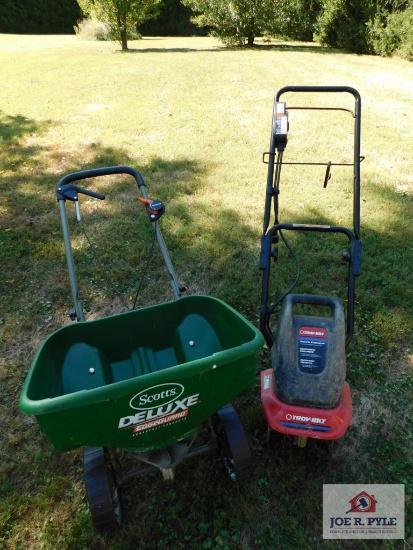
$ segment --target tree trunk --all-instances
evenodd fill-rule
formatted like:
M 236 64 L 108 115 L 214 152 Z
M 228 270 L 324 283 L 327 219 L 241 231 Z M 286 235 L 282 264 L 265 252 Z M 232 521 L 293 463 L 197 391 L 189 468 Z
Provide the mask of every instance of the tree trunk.
M 252 46 L 254 45 L 254 41 L 255 37 L 254 35 L 249 35 L 247 39 L 248 46 Z
M 122 13 L 118 13 L 117 18 L 120 31 L 120 39 L 122 50 L 122 51 L 126 51 L 128 50 L 127 37 L 127 19 L 126 14 Z

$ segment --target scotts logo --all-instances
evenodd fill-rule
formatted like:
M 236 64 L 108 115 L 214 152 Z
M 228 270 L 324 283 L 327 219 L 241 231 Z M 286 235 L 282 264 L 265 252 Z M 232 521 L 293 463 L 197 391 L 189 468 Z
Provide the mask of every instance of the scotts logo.
M 178 383 L 168 383 L 151 387 L 141 391 L 130 400 L 130 407 L 139 412 L 120 418 L 118 428 L 121 429 L 132 429 L 134 435 L 185 419 L 188 415 L 190 408 L 198 403 L 200 393 L 188 396 L 182 396 L 185 390 L 184 386 Z
M 184 387 L 180 384 L 176 383 L 168 383 L 155 386 L 151 388 L 143 390 L 133 397 L 130 402 L 130 407 L 137 410 L 148 410 L 154 408 L 154 406 L 160 406 L 169 404 L 180 397 L 184 391 Z

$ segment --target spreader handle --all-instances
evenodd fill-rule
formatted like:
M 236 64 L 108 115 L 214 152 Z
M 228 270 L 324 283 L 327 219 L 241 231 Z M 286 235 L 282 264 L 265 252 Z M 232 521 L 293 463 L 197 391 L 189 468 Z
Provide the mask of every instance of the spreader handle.
M 109 167 L 99 168 L 76 172 L 69 174 L 65 176 L 58 182 L 57 186 L 58 188 L 75 181 L 91 178 L 109 175 L 122 174 L 128 174 L 134 177 L 139 187 L 145 186 L 145 184 L 142 175 L 135 169 L 131 167 L 125 166 L 113 166 Z
M 66 199 L 73 200 L 77 206 L 77 192 L 81 192 L 97 198 L 104 198 L 103 196 L 87 190 L 81 189 L 69 184 L 76 181 L 86 179 L 110 175 L 123 174 L 131 175 L 135 179 L 144 200 L 148 199 L 146 187 L 142 176 L 139 171 L 128 166 L 115 166 L 111 167 L 99 168 L 76 172 L 67 175 L 60 179 L 57 185 L 57 198 L 60 209 L 63 233 L 71 287 L 75 308 L 77 321 L 85 321 L 81 303 L 78 297 L 78 290 L 68 225 L 65 205 Z M 155 224 L 155 234 L 168 272 L 170 276 L 173 294 L 175 299 L 181 297 L 182 287 L 178 284 L 174 270 L 159 227 L 156 220 L 161 216 L 157 215 L 154 219 L 150 218 Z M 68 197 L 64 194 L 69 190 Z

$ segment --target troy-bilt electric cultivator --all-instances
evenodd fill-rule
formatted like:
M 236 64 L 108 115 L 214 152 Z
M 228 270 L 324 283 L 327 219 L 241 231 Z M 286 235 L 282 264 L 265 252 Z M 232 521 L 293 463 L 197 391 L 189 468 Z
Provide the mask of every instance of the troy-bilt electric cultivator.
M 295 436 L 299 446 L 304 446 L 308 437 L 329 440 L 337 439 L 344 435 L 350 423 L 352 415 L 352 400 L 349 386 L 346 380 L 346 364 L 345 347 L 352 339 L 354 320 L 355 279 L 361 272 L 360 213 L 360 142 L 361 102 L 359 94 L 355 89 L 347 87 L 314 87 L 290 86 L 282 89 L 275 95 L 270 150 L 268 154 L 268 174 L 260 264 L 263 273 L 260 318 L 261 330 L 271 351 L 272 367 L 261 373 L 261 399 L 265 416 L 270 427 L 275 431 Z M 353 162 L 347 164 L 353 167 L 353 229 L 335 225 L 300 223 L 284 223 L 279 220 L 279 200 L 281 171 L 283 164 L 300 164 L 327 165 L 323 188 L 327 188 L 331 167 L 345 163 L 289 162 L 284 157 L 289 127 L 288 110 L 318 110 L 349 112 L 354 119 L 354 139 Z M 289 294 L 298 282 L 300 270 L 298 259 L 289 245 L 284 233 L 293 231 L 341 234 L 348 238 L 349 249 L 342 252 L 341 263 L 347 266 L 347 299 L 346 316 L 340 300 L 335 297 L 312 294 Z M 277 260 L 280 238 L 297 262 L 297 276 L 292 288 L 274 304 L 269 304 L 270 273 L 272 261 Z M 288 107 L 286 103 L 280 101 L 282 95 L 294 93 L 349 93 L 355 97 L 354 113 L 348 109 L 329 107 Z M 270 319 L 281 302 L 282 308 L 278 317 L 275 335 L 271 328 Z M 314 283 L 325 276 L 319 268 L 313 277 Z M 270 227 L 271 206 L 274 212 L 274 224 Z M 305 187 L 300 186 L 300 193 L 305 195 Z M 304 313 L 300 310 L 304 305 L 306 309 Z M 324 316 L 318 315 L 321 310 Z

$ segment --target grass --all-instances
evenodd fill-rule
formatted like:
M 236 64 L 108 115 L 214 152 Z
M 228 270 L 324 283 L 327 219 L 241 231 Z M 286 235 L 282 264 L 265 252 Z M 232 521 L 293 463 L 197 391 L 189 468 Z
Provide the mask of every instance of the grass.
M 411 159 L 413 96 L 411 86 L 413 66 L 403 60 L 350 55 L 309 44 L 275 43 L 242 51 L 225 49 L 211 38 L 148 38 L 130 45 L 133 51 L 122 55 L 113 44 L 76 41 L 75 37 L 35 37 L 0 35 L 0 209 L 1 220 L 0 325 L 1 349 L 0 548 L 195 548 L 265 549 L 412 548 L 412 440 L 413 342 L 412 177 Z M 175 483 L 167 486 L 156 474 L 134 481 L 123 491 L 124 525 L 120 532 L 103 538 L 94 531 L 85 501 L 80 450 L 58 455 L 41 434 L 35 421 L 17 411 L 18 396 L 35 351 L 46 335 L 66 323 L 71 301 L 55 193 L 56 182 L 68 172 L 99 166 L 128 164 L 142 171 L 150 195 L 165 202 L 167 211 L 160 224 L 177 273 L 190 292 L 220 297 L 257 324 L 260 299 L 259 249 L 267 168 L 260 160 L 269 143 L 273 97 L 279 88 L 289 85 L 348 85 L 357 88 L 362 98 L 362 205 L 363 273 L 357 284 L 356 328 L 348 357 L 348 379 L 352 388 L 355 412 L 350 431 L 327 452 L 312 445 L 300 450 L 268 430 L 260 408 L 258 372 L 270 364 L 268 349 L 260 353 L 255 390 L 235 403 L 250 437 L 254 458 L 252 477 L 238 486 L 228 482 L 219 458 L 208 454 L 177 467 Z M 100 317 L 129 306 L 141 276 L 145 277 L 139 305 L 171 299 L 169 284 L 157 250 L 145 273 L 152 234 L 144 212 L 135 204 L 136 188 L 126 178 L 109 178 L 90 185 L 108 196 L 104 203 L 82 199 L 85 229 L 91 245 L 69 209 L 79 280 L 88 318 Z M 406 541 L 322 541 L 322 483 L 404 483 L 406 487 Z M 328 189 L 322 190 L 324 169 L 285 167 L 282 176 L 281 219 L 348 224 L 351 211 L 351 176 L 348 169 L 333 168 Z M 351 145 L 351 118 L 338 114 L 315 117 L 292 112 L 288 156 L 302 160 L 347 161 Z M 343 274 L 338 265 L 342 242 L 297 235 L 291 242 L 304 260 L 300 291 L 341 295 Z M 292 261 L 282 251 L 273 294 L 286 290 L 294 275 Z

